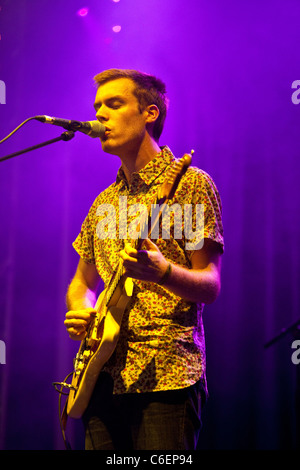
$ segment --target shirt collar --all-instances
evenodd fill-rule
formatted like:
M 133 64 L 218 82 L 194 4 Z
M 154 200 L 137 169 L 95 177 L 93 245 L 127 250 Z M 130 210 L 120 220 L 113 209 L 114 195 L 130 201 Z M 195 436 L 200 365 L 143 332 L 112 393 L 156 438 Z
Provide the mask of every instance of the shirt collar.
M 149 186 L 163 171 L 174 159 L 174 157 L 171 151 L 168 146 L 163 146 L 158 154 L 144 167 L 138 172 L 134 172 L 132 175 L 131 185 L 135 181 L 141 180 Z M 123 181 L 127 185 L 126 178 L 122 167 L 120 167 L 117 174 L 116 181 L 117 184 Z

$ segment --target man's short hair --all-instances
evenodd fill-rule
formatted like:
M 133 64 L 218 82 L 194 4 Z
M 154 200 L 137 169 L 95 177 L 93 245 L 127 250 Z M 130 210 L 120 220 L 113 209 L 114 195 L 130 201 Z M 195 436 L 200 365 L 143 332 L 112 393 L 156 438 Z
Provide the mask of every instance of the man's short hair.
M 167 112 L 168 102 L 166 94 L 166 86 L 162 81 L 154 76 L 139 71 L 126 69 L 108 69 L 98 74 L 93 78 L 98 87 L 107 82 L 121 78 L 130 78 L 136 85 L 134 92 L 139 104 L 139 109 L 141 113 L 148 105 L 155 104 L 159 110 L 159 115 L 153 126 L 153 137 L 157 142 L 162 133 Z

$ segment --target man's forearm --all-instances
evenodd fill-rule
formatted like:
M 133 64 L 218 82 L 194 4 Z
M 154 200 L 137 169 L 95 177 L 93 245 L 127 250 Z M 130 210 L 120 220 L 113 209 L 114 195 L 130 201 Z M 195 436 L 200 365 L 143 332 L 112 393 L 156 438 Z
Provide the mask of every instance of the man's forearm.
M 172 264 L 171 265 L 171 270 L 169 275 L 163 285 L 174 294 L 179 296 L 190 302 L 204 303 L 209 304 L 216 300 L 220 290 L 220 280 L 217 271 L 213 268 L 203 270 L 189 269 Z
M 154 282 L 159 284 L 163 280 L 163 286 L 176 295 L 190 302 L 203 303 L 209 304 L 213 302 L 218 296 L 220 289 L 220 261 L 218 252 L 209 247 L 207 241 L 205 249 L 194 252 L 192 258 L 192 264 L 193 268 L 189 269 L 175 264 L 169 264 L 167 259 L 164 257 L 159 249 L 150 239 L 146 239 L 143 243 L 143 249 L 138 251 L 129 244 L 126 244 L 124 249 L 120 253 L 126 273 L 129 277 L 146 281 Z M 167 267 L 171 265 L 171 270 Z
M 88 288 L 80 279 L 74 278 L 71 282 L 68 289 L 66 296 L 66 302 L 68 310 L 79 310 L 87 308 L 93 308 L 96 302 L 96 293 Z

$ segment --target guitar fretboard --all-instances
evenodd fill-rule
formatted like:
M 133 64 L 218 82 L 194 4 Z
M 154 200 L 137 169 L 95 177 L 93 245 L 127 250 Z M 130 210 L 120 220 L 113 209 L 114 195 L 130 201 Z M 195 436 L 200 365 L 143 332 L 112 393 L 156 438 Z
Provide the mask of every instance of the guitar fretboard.
M 160 217 L 162 213 L 165 206 L 165 198 L 159 200 L 157 195 L 156 195 L 154 203 L 150 204 L 147 213 L 149 215 L 142 220 L 137 228 L 139 233 L 139 236 L 131 241 L 135 249 L 140 249 L 142 243 L 145 239 L 150 237 L 152 233 L 159 223 Z M 118 267 L 115 273 L 112 277 L 110 283 L 107 288 L 106 293 L 106 306 L 108 305 L 118 285 L 124 276 L 124 270 L 122 260 L 120 260 Z
M 191 162 L 191 155 L 185 154 L 180 160 L 176 160 L 168 171 L 164 182 L 161 189 L 160 187 L 153 201 L 148 206 L 147 214 L 137 227 L 137 232 L 139 232 L 139 236 L 133 240 L 133 245 L 138 250 L 141 246 L 144 239 L 150 238 L 155 229 L 159 229 L 159 222 L 162 214 L 167 204 L 167 200 L 172 198 L 175 192 L 182 175 L 187 169 Z M 119 284 L 125 280 L 124 271 L 122 260 L 120 260 L 118 267 L 115 273 L 112 277 L 106 291 L 106 297 L 105 302 L 107 307 L 111 299 Z

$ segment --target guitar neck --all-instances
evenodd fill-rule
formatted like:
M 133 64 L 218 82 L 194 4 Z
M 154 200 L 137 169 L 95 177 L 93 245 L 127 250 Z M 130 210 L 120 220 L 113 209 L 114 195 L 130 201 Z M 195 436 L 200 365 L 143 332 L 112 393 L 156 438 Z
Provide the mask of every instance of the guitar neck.
M 159 224 L 161 215 L 163 210 L 166 205 L 166 198 L 159 199 L 157 195 L 154 202 L 148 206 L 147 213 L 148 214 L 144 221 L 141 222 L 137 228 L 140 233 L 134 244 L 136 249 L 140 249 L 143 242 L 146 238 L 150 238 L 152 233 L 156 233 L 159 228 Z
M 156 195 L 154 203 L 150 204 L 148 207 L 147 214 L 148 214 L 144 221 L 140 222 L 137 228 L 139 235 L 136 239 L 133 240 L 133 244 L 134 248 L 138 250 L 141 249 L 142 244 L 145 239 L 150 237 L 152 232 L 156 229 L 157 230 L 159 226 L 160 217 L 166 205 L 166 198 L 159 199 L 157 195 Z M 121 259 L 117 269 L 114 273 L 106 290 L 106 305 L 108 305 L 114 293 L 117 288 L 124 280 L 124 272 L 123 263 Z
M 159 224 L 161 216 L 167 205 L 167 201 L 173 197 L 182 176 L 185 173 L 191 162 L 191 155 L 185 154 L 180 160 L 173 161 L 171 167 L 168 171 L 164 183 L 159 188 L 154 199 L 147 209 L 147 217 L 138 224 L 137 229 L 139 236 L 133 242 L 134 246 L 137 250 L 141 249 L 142 243 L 146 238 L 150 238 L 152 233 L 154 239 L 159 237 Z M 106 305 L 108 305 L 117 287 L 125 280 L 123 264 L 120 259 L 119 265 L 110 282 L 106 290 Z

